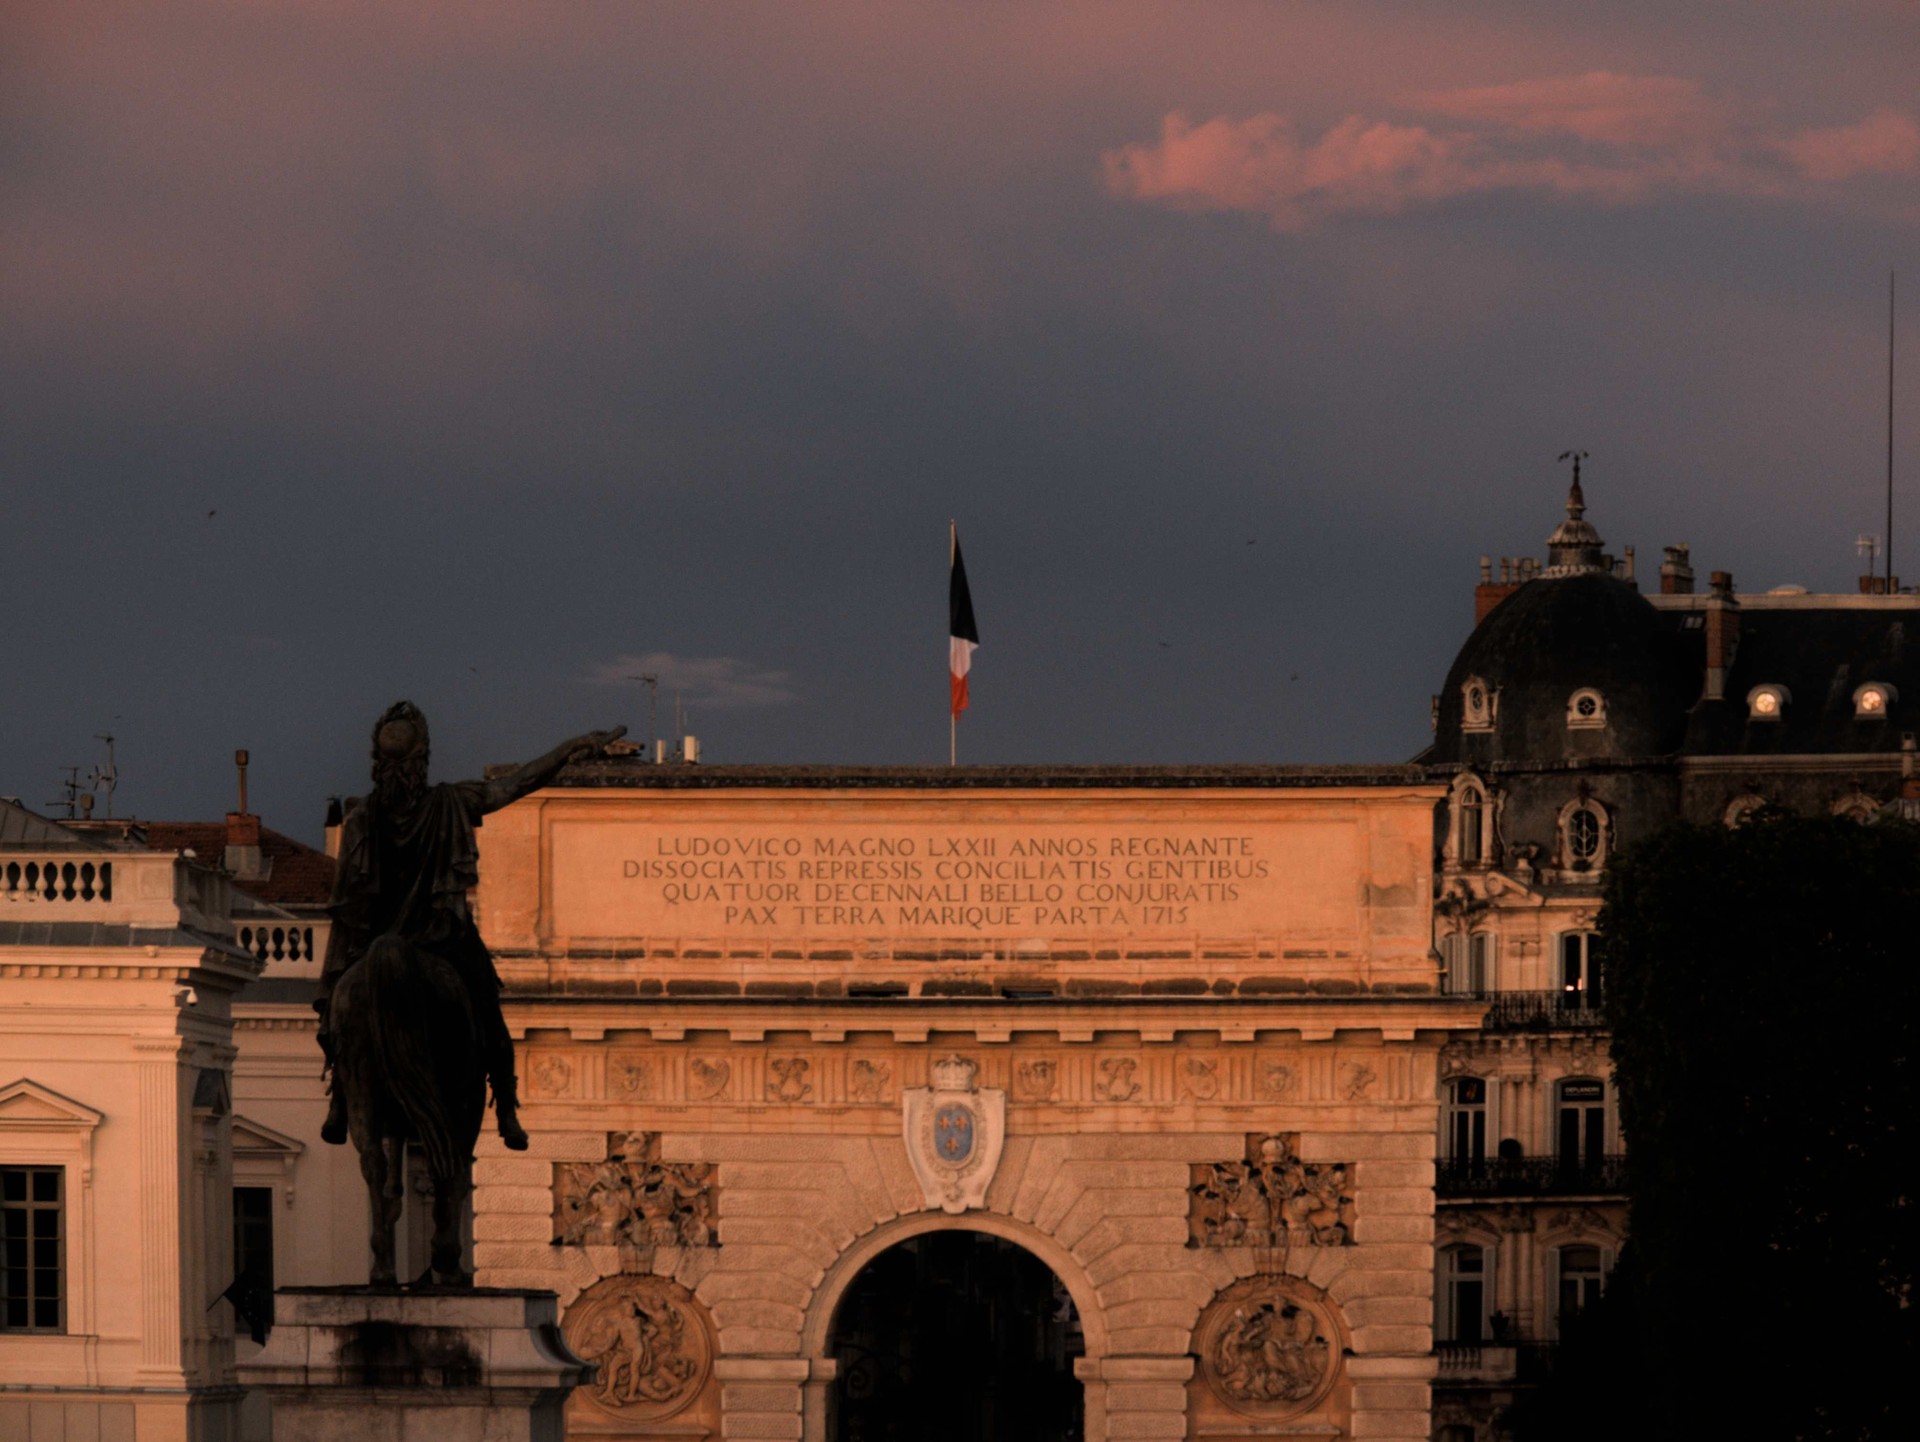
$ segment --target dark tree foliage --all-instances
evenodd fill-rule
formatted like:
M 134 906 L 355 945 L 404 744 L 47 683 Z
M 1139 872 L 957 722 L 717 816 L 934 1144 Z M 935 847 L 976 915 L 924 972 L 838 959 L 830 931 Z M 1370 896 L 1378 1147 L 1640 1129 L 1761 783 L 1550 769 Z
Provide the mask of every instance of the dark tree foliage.
M 1630 1192 L 1629 1240 L 1604 1300 L 1568 1328 L 1548 1382 L 1509 1419 L 1523 1442 L 1634 1438 L 1850 1439 L 1920 1437 L 1920 1353 L 1914 1287 L 1917 1250 L 1914 1031 L 1920 1000 L 1920 827 L 1772 817 L 1740 828 L 1674 827 L 1621 854 L 1610 866 L 1599 930 L 1605 935 L 1609 1018 Z

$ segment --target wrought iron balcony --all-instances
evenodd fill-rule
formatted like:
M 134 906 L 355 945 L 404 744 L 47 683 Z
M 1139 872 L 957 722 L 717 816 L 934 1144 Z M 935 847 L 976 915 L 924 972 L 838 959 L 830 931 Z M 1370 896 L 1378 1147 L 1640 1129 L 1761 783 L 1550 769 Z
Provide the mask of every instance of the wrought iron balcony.
M 1490 1005 L 1482 1027 L 1489 1033 L 1540 1032 L 1605 1029 L 1606 1021 L 1598 997 L 1589 992 L 1560 990 L 1507 990 L 1481 993 Z
M 1607 1195 L 1625 1192 L 1625 1157 L 1617 1154 L 1567 1160 L 1556 1156 L 1533 1156 L 1506 1158 L 1445 1158 L 1436 1163 L 1436 1189 L 1438 1196 L 1478 1198 L 1565 1195 Z

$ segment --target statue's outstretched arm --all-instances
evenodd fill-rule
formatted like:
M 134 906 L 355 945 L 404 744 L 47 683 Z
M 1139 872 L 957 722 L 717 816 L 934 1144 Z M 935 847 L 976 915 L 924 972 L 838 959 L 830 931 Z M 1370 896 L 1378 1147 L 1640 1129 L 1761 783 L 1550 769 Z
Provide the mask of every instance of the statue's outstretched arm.
M 565 741 L 546 754 L 486 783 L 484 810 L 490 812 L 501 808 L 547 784 L 568 764 L 589 759 L 602 753 L 607 745 L 625 735 L 626 727 L 618 726 L 607 730 L 591 732 Z

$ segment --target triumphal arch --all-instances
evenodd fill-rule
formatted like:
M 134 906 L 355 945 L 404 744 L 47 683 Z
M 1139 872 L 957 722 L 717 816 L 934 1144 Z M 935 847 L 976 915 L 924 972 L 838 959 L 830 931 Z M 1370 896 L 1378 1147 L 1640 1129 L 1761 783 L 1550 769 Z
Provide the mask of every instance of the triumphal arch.
M 1433 788 L 1408 768 L 1067 768 L 881 770 L 660 766 L 609 758 L 489 818 L 481 834 L 480 923 L 498 957 L 519 1048 L 529 1153 L 483 1141 L 472 1231 L 479 1283 L 557 1289 L 567 1338 L 600 1372 L 569 1406 L 573 1438 L 957 1438 L 1422 1437 L 1428 1431 L 1437 1051 L 1478 1014 L 1439 995 L 1431 925 Z

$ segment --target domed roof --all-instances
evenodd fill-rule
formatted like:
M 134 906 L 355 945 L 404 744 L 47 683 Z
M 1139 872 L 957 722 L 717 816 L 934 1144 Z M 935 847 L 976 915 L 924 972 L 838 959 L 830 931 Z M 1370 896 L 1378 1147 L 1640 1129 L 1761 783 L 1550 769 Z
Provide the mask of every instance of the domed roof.
M 1439 762 L 1546 761 L 1584 757 L 1664 755 L 1681 743 L 1687 711 L 1698 694 L 1698 676 L 1690 677 L 1674 633 L 1635 586 L 1603 570 L 1582 568 L 1560 576 L 1543 575 L 1520 586 L 1481 622 L 1458 653 L 1441 694 L 1432 759 Z M 1568 713 L 1577 692 L 1599 693 L 1592 722 L 1570 727 Z M 1483 683 L 1491 698 L 1475 726 L 1467 726 L 1468 683 Z

